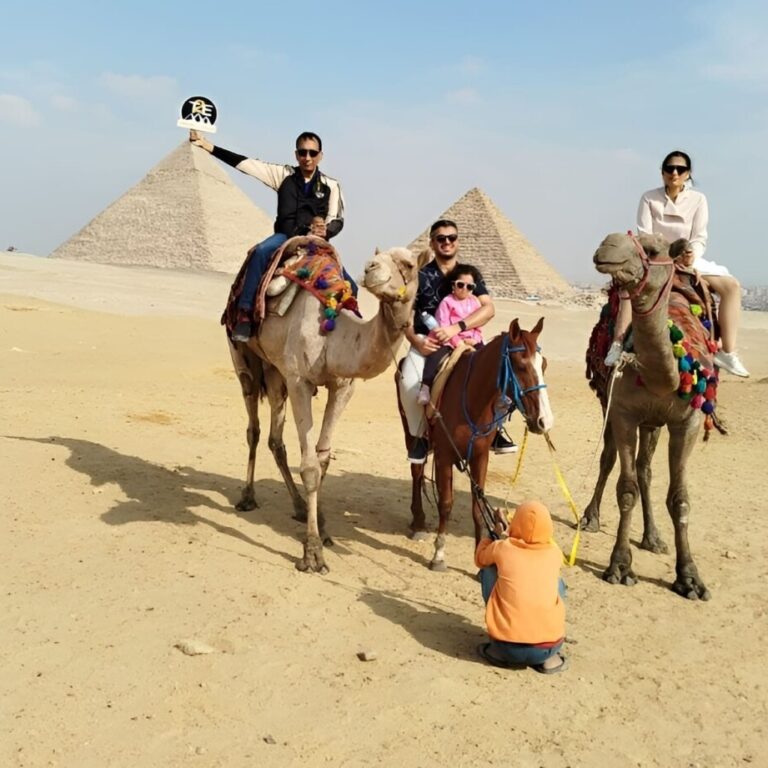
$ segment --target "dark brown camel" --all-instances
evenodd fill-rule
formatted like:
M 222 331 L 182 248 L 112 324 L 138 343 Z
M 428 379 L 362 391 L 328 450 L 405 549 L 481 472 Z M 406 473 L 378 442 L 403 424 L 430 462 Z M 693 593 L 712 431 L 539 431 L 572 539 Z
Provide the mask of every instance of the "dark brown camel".
M 678 395 L 680 376 L 670 341 L 668 322 L 670 293 L 675 269 L 673 256 L 684 248 L 684 240 L 670 246 L 662 237 L 613 234 L 605 238 L 594 255 L 595 268 L 601 273 L 611 275 L 619 286 L 629 291 L 632 307 L 632 321 L 635 355 L 626 372 L 614 382 L 600 463 L 600 473 L 593 496 L 585 511 L 583 522 L 585 530 L 599 530 L 599 506 L 606 482 L 618 454 L 621 468 L 617 486 L 617 501 L 620 512 L 620 523 L 609 566 L 602 576 L 608 583 L 632 585 L 638 580 L 631 567 L 632 559 L 629 537 L 632 512 L 639 494 L 643 505 L 644 531 L 641 547 L 657 552 L 666 552 L 666 546 L 658 534 L 650 503 L 651 463 L 661 427 L 666 425 L 670 435 L 669 444 L 670 483 L 667 495 L 667 507 L 674 524 L 677 561 L 674 589 L 678 594 L 693 599 L 709 600 L 710 594 L 700 578 L 689 548 L 687 534 L 690 507 L 685 470 L 702 423 L 701 412 Z M 604 411 L 608 402 L 609 372 L 600 360 L 589 359 L 592 386 L 596 389 Z M 643 383 L 638 385 L 638 373 Z M 594 358 L 592 346 L 589 355 Z
M 545 360 L 536 344 L 544 323 L 542 317 L 531 331 L 522 330 L 517 319 L 513 320 L 507 332 L 500 334 L 479 350 L 463 356 L 452 371 L 444 388 L 429 430 L 429 440 L 434 453 L 434 469 L 437 487 L 439 522 L 433 559 L 430 564 L 431 570 L 446 571 L 445 552 L 446 529 L 453 504 L 453 466 L 466 463 L 474 483 L 473 494 L 473 511 L 481 508 L 491 442 L 509 412 L 519 410 L 531 432 L 538 434 L 550 431 L 554 422 L 544 379 Z M 422 502 L 424 483 L 424 464 L 412 464 L 411 537 L 419 539 L 426 537 L 426 523 Z M 414 439 L 410 434 L 401 407 L 401 417 L 408 449 Z M 509 404 L 500 411 L 496 408 L 503 392 L 509 399 Z M 481 531 L 475 521 L 475 540 L 479 540 Z

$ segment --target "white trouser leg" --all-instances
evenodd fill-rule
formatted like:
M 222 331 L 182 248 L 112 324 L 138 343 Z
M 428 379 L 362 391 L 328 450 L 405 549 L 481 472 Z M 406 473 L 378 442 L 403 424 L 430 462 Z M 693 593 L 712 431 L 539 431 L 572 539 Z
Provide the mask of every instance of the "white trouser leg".
M 399 389 L 401 401 L 411 435 L 415 437 L 421 437 L 425 434 L 426 422 L 424 407 L 418 404 L 417 397 L 423 374 L 425 359 L 415 348 L 411 347 L 402 364 L 401 371 L 402 375 L 399 380 Z

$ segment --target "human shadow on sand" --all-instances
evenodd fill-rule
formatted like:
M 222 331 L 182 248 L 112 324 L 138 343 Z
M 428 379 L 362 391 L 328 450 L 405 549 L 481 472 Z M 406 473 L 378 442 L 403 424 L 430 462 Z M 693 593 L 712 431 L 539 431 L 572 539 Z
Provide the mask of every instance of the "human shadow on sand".
M 278 534 L 301 541 L 306 527 L 292 517 L 293 507 L 283 482 L 265 478 L 255 483 L 255 495 L 260 506 L 251 511 L 238 511 L 234 505 L 240 497 L 242 480 L 185 466 L 169 468 L 88 440 L 58 436 L 42 438 L 6 436 L 13 439 L 65 448 L 68 452 L 65 465 L 89 478 L 92 486 L 100 487 L 110 483 L 118 484 L 125 498 L 100 516 L 109 525 L 120 525 L 141 521 L 156 521 L 180 525 L 207 525 L 222 534 L 235 538 L 293 562 L 297 559 L 291 554 L 273 549 L 236 528 L 206 517 L 204 509 L 231 514 L 253 525 L 266 525 Z M 330 535 L 359 542 L 374 549 L 391 551 L 418 564 L 427 565 L 427 556 L 407 548 L 380 541 L 374 534 L 406 534 L 410 516 L 410 478 L 396 479 L 363 473 L 346 472 L 333 466 L 324 480 L 321 496 Z M 450 533 L 459 546 L 473 546 L 469 494 L 458 492 L 455 506 L 457 512 L 451 522 Z M 342 554 L 346 549 L 340 542 L 336 548 Z M 436 512 L 432 512 L 432 523 L 436 524 Z M 268 453 L 263 460 L 272 460 Z
M 476 654 L 476 646 L 487 638 L 480 625 L 444 607 L 400 595 L 384 590 L 375 590 L 367 588 L 360 593 L 359 599 L 375 614 L 401 627 L 424 647 L 451 658 L 487 665 Z M 478 618 L 482 620 L 482 600 L 478 584 Z

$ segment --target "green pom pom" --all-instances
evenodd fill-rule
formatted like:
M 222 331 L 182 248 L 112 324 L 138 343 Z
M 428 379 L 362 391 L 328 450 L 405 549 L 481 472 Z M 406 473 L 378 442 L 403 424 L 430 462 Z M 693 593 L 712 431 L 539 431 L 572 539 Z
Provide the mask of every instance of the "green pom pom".
M 335 317 L 336 317 L 337 313 L 335 309 L 328 307 L 324 310 L 324 313 L 325 317 L 331 319 Z
M 670 336 L 670 340 L 674 343 L 681 341 L 684 337 L 683 333 L 677 326 L 673 324 L 670 328 L 669 334 Z
M 676 358 L 682 358 L 686 356 L 686 352 L 683 346 L 679 344 L 675 344 L 673 347 L 673 353 Z
M 702 307 L 698 304 L 691 304 L 690 306 L 690 310 L 693 315 L 699 317 L 702 313 Z
M 305 267 L 301 267 L 303 268 L 298 269 L 296 273 L 299 278 L 304 279 L 309 278 L 311 274 L 310 270 Z

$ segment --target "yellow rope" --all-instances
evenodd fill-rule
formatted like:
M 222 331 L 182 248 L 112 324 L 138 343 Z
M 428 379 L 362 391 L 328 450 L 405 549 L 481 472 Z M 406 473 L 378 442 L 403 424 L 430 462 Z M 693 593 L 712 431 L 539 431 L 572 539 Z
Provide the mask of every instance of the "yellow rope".
M 545 433 L 545 439 L 552 457 L 555 474 L 558 484 L 573 514 L 576 524 L 576 531 L 570 553 L 567 558 L 563 553 L 563 564 L 571 568 L 575 563 L 580 541 L 581 519 L 577 509 L 555 457 L 555 449 L 548 433 Z M 517 481 L 521 470 L 523 456 L 527 445 L 528 433 L 528 428 L 526 427 L 518 458 L 516 469 L 510 482 L 505 500 L 506 517 L 509 519 L 509 494 Z M 556 542 L 551 542 L 557 546 Z

